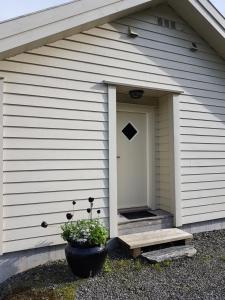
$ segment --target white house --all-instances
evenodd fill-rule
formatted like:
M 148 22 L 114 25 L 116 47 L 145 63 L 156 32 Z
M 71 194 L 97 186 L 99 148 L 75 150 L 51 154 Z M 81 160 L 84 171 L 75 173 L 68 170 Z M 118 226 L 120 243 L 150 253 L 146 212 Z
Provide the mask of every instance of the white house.
M 101 208 L 103 221 L 108 224 L 112 238 L 118 236 L 118 210 L 146 208 L 163 212 L 173 219 L 172 226 L 184 228 L 192 232 L 225 228 L 225 20 L 208 0 L 77 0 L 70 3 L 0 23 L 0 101 L 1 129 L 0 148 L 2 160 L 0 167 L 1 178 L 0 191 L 2 195 L 0 205 L 0 281 L 20 271 L 49 260 L 62 257 L 63 250 L 59 227 L 65 220 L 65 213 L 70 210 L 72 200 L 76 200 L 75 219 L 86 218 L 86 199 L 90 196 L 95 197 L 95 208 Z M 45 230 L 39 225 L 44 221 L 49 224 Z

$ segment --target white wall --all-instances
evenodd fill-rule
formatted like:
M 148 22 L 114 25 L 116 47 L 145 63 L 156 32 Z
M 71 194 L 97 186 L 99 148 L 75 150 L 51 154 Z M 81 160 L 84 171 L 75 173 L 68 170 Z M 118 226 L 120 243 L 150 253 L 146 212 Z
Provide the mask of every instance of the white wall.
M 0 63 L 0 76 L 5 77 L 4 90 L 4 252 L 61 243 L 61 239 L 58 235 L 59 223 L 63 222 L 65 214 L 71 207 L 71 200 L 77 199 L 77 208 L 76 217 L 86 217 L 86 199 L 90 196 L 97 197 L 96 206 L 102 208 L 102 217 L 108 219 L 108 181 L 107 90 L 101 81 L 106 80 L 128 81 L 135 84 L 147 84 L 152 83 L 159 88 L 178 88 L 185 91 L 180 100 L 182 155 L 182 209 L 183 223 L 187 223 L 224 217 L 225 213 L 225 145 L 224 141 L 225 133 L 225 62 L 171 10 L 166 7 L 153 11 L 149 10 L 88 31 L 17 56 Z M 158 26 L 156 16 L 165 16 L 176 21 L 178 30 L 173 30 Z M 132 39 L 127 36 L 128 25 L 132 25 L 139 34 L 139 38 Z M 198 44 L 200 50 L 194 53 L 189 50 L 192 40 Z M 51 224 L 46 231 L 40 228 L 40 224 L 44 219 Z
M 172 151 L 172 145 L 173 141 L 172 136 L 172 116 L 170 96 L 159 97 L 158 109 L 157 112 L 156 135 L 156 190 L 157 202 L 160 209 L 173 213 L 174 213 L 174 205 L 173 182 L 173 177 L 172 175 L 174 171 L 172 167 L 173 162 Z
M 4 80 L 0 79 L 0 142 L 0 156 L 1 160 L 0 167 L 0 256 L 3 252 L 3 81 Z

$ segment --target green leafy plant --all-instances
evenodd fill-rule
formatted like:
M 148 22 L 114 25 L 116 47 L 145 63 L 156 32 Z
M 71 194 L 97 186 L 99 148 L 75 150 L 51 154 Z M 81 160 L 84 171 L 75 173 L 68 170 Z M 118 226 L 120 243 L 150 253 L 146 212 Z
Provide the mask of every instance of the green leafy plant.
M 103 269 L 105 273 L 113 273 L 114 270 L 113 265 L 110 259 L 107 257 L 106 261 L 105 261 Z
M 140 271 L 143 267 L 143 264 L 140 259 L 136 259 L 134 263 L 135 269 L 136 271 Z
M 224 254 L 221 258 L 222 261 L 225 262 L 225 256 Z
M 160 263 L 156 263 L 152 265 L 152 268 L 156 271 L 161 272 L 162 271 L 162 267 L 161 267 Z
M 94 198 L 89 197 L 90 208 L 87 209 L 87 213 L 91 216 L 89 220 L 83 220 L 73 221 L 74 211 L 74 207 L 77 203 L 73 200 L 73 213 L 67 213 L 66 216 L 68 221 L 63 225 L 61 227 L 62 232 L 61 235 L 63 239 L 72 245 L 80 245 L 89 247 L 105 245 L 108 238 L 108 232 L 107 228 L 103 225 L 99 219 L 99 216 L 101 212 L 98 208 L 97 212 L 98 218 L 93 220 L 93 206 Z
M 166 260 L 164 261 L 160 264 L 164 267 L 170 267 L 172 263 L 172 261 L 170 260 Z

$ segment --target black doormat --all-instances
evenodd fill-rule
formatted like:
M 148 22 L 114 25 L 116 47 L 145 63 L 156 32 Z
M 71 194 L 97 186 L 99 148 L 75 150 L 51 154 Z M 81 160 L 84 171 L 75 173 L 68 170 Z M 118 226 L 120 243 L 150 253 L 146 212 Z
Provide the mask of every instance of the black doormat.
M 151 217 L 155 217 L 156 215 L 152 213 L 147 210 L 140 210 L 142 211 L 129 212 L 125 213 L 121 213 L 122 216 L 126 217 L 126 218 L 131 220 L 135 219 L 139 219 Z

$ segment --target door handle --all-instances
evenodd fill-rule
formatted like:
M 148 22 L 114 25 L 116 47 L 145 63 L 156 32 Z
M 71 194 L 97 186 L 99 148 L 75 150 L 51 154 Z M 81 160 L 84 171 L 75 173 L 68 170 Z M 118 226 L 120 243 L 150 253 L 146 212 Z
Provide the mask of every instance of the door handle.
M 117 159 L 121 158 L 119 157 L 121 156 L 117 156 Z

